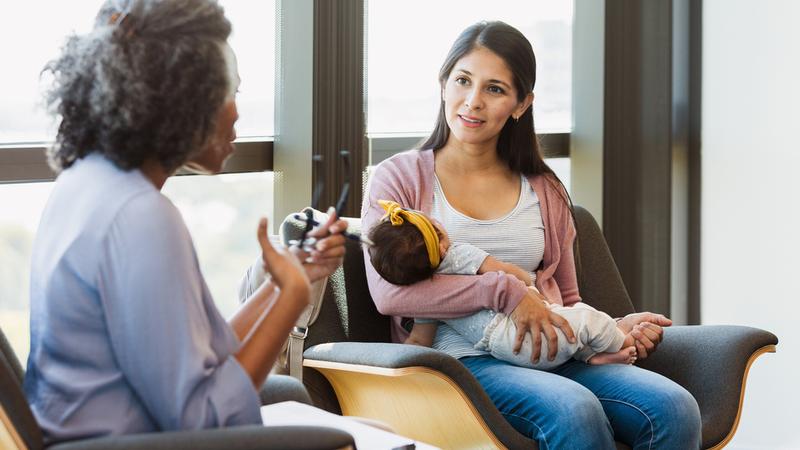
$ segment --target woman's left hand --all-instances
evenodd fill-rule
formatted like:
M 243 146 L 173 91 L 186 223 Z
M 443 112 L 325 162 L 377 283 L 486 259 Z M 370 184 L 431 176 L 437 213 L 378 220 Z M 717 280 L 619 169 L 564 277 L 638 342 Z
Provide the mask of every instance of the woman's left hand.
M 661 341 L 663 337 L 663 327 L 672 325 L 672 321 L 664 315 L 646 312 L 640 313 L 633 313 L 626 316 L 618 322 L 618 326 L 623 330 L 629 332 L 634 337 L 637 354 L 638 359 L 644 359 L 654 352 Z
M 303 266 L 309 279 L 312 283 L 330 275 L 342 264 L 345 251 L 345 238 L 341 233 L 347 229 L 348 223 L 344 220 L 338 219 L 335 211 L 332 207 L 329 211 L 329 217 L 326 222 L 308 233 L 308 237 L 312 237 L 317 239 L 310 253 L 293 246 L 291 250 L 303 261 Z

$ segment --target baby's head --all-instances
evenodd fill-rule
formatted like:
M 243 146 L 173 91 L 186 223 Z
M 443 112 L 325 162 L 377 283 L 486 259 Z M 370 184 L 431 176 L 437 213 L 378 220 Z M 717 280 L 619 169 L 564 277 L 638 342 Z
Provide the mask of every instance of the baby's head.
M 369 237 L 374 244 L 369 249 L 371 263 L 376 270 L 385 280 L 397 285 L 409 285 L 432 277 L 449 245 L 449 241 L 443 229 L 420 212 L 404 209 L 394 202 L 380 200 L 381 205 L 387 210 L 387 215 L 369 231 Z

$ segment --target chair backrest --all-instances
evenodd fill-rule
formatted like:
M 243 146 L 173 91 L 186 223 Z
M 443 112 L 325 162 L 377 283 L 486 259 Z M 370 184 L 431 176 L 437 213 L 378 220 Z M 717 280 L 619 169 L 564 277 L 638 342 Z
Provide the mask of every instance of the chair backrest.
M 0 405 L 2 409 L 0 416 L 1 421 L 0 426 L 0 437 L 5 433 L 11 439 L 11 443 L 21 444 L 15 440 L 20 439 L 23 445 L 30 450 L 38 450 L 43 448 L 43 440 L 41 430 L 29 406 L 22 387 L 24 375 L 20 364 L 1 329 L 0 330 Z
M 390 319 L 377 311 L 368 289 L 361 245 L 348 239 L 343 266 L 336 270 L 330 277 L 317 319 L 309 327 L 304 349 L 321 343 L 350 341 L 367 342 L 390 342 Z M 614 317 L 620 317 L 634 310 L 631 302 L 601 231 L 591 214 L 581 207 L 575 207 L 575 218 L 580 241 L 576 246 L 579 264 L 579 286 L 582 297 L 588 303 Z M 341 413 L 338 402 L 332 388 L 322 375 L 314 371 L 305 371 L 303 380 L 316 406 L 335 413 Z M 286 220 L 280 228 L 284 240 L 297 239 L 302 232 L 303 224 L 298 221 Z M 359 218 L 347 218 L 352 231 L 361 231 Z
M 634 308 L 602 232 L 594 218 L 587 210 L 579 206 L 574 206 L 574 213 L 578 237 L 575 244 L 576 252 L 577 272 L 579 283 L 579 291 L 583 301 L 597 309 L 605 312 L 613 317 L 621 317 L 629 313 L 634 312 Z
M 390 319 L 377 311 L 369 292 L 366 279 L 362 248 L 357 242 L 348 240 L 346 244 L 346 254 L 343 265 L 330 278 L 318 318 L 309 328 L 309 332 L 304 348 L 327 342 L 355 341 L 360 342 L 390 342 Z M 574 210 L 579 239 L 576 243 L 578 266 L 579 291 L 585 302 L 616 318 L 635 311 L 602 233 L 592 215 L 584 208 L 576 206 Z M 285 238 L 297 237 L 302 231 L 302 223 L 286 221 L 281 229 Z M 347 218 L 351 230 L 360 231 L 360 218 Z
M 304 347 L 307 348 L 321 343 L 350 341 L 361 342 L 390 342 L 390 319 L 378 312 L 370 295 L 367 284 L 362 250 L 360 244 L 354 241 L 346 240 L 346 252 L 343 265 L 330 276 L 318 317 L 310 326 Z M 284 240 L 295 239 L 302 233 L 302 223 L 288 220 L 282 224 L 281 232 Z M 360 218 L 345 218 L 348 222 L 350 231 L 360 231 Z
M 361 245 L 355 241 L 347 240 L 343 265 L 334 272 L 329 278 L 316 320 L 308 325 L 308 333 L 303 345 L 305 349 L 321 343 L 354 341 L 361 342 L 390 342 L 390 318 L 378 313 L 368 289 Z M 316 406 L 337 414 L 342 414 L 336 395 L 328 381 L 319 373 L 313 370 L 305 370 L 303 374 L 303 382 Z M 282 224 L 280 231 L 284 242 L 299 238 L 304 228 L 304 223 L 287 218 Z M 360 231 L 360 218 L 345 218 L 349 224 L 349 230 Z

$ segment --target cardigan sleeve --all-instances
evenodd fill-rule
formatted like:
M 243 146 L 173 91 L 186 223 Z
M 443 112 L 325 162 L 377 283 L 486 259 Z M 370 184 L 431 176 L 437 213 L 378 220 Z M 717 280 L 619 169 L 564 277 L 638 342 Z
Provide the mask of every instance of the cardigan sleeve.
M 435 274 L 433 278 L 408 286 L 393 285 L 380 277 L 372 266 L 368 252 L 364 251 L 365 265 L 369 289 L 378 310 L 383 314 L 395 316 L 451 318 L 463 316 L 485 309 L 508 313 L 514 309 L 527 292 L 525 285 L 512 275 L 496 272 L 479 275 L 457 275 Z M 362 206 L 362 230 L 366 232 L 382 218 L 384 212 L 377 201 L 383 199 L 395 201 L 406 207 L 421 209 L 420 186 L 421 182 L 420 169 L 390 159 L 378 166 L 371 179 L 367 195 Z
M 574 250 L 574 244 L 577 232 L 571 211 L 569 207 L 569 197 L 561 184 L 553 186 L 552 193 L 555 200 L 549 203 L 553 205 L 558 204 L 560 208 L 552 208 L 552 218 L 557 224 L 559 241 L 558 246 L 560 254 L 559 260 L 553 277 L 559 288 L 564 306 L 570 306 L 581 301 L 578 288 Z

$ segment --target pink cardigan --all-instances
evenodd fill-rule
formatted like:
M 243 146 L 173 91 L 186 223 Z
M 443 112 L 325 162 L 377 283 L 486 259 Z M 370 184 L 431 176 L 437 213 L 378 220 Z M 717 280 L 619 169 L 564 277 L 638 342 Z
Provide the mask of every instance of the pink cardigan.
M 368 253 L 364 252 L 367 279 L 370 292 L 379 312 L 393 317 L 392 340 L 400 343 L 409 335 L 400 325 L 401 317 L 428 317 L 447 318 L 465 316 L 486 308 L 510 314 L 527 292 L 525 285 L 512 275 L 496 272 L 479 275 L 436 275 L 431 279 L 408 286 L 396 286 L 382 279 L 372 267 Z M 539 175 L 528 179 L 539 199 L 545 231 L 545 245 L 542 269 L 537 272 L 536 288 L 551 301 L 569 306 L 581 300 L 578 291 L 573 252 L 573 244 L 576 233 L 569 209 L 560 190 L 549 177 Z M 361 211 L 361 228 L 366 233 L 385 213 L 376 200 L 383 199 L 396 201 L 402 205 L 429 214 L 432 208 L 434 177 L 434 151 L 411 150 L 396 155 L 375 167 Z

